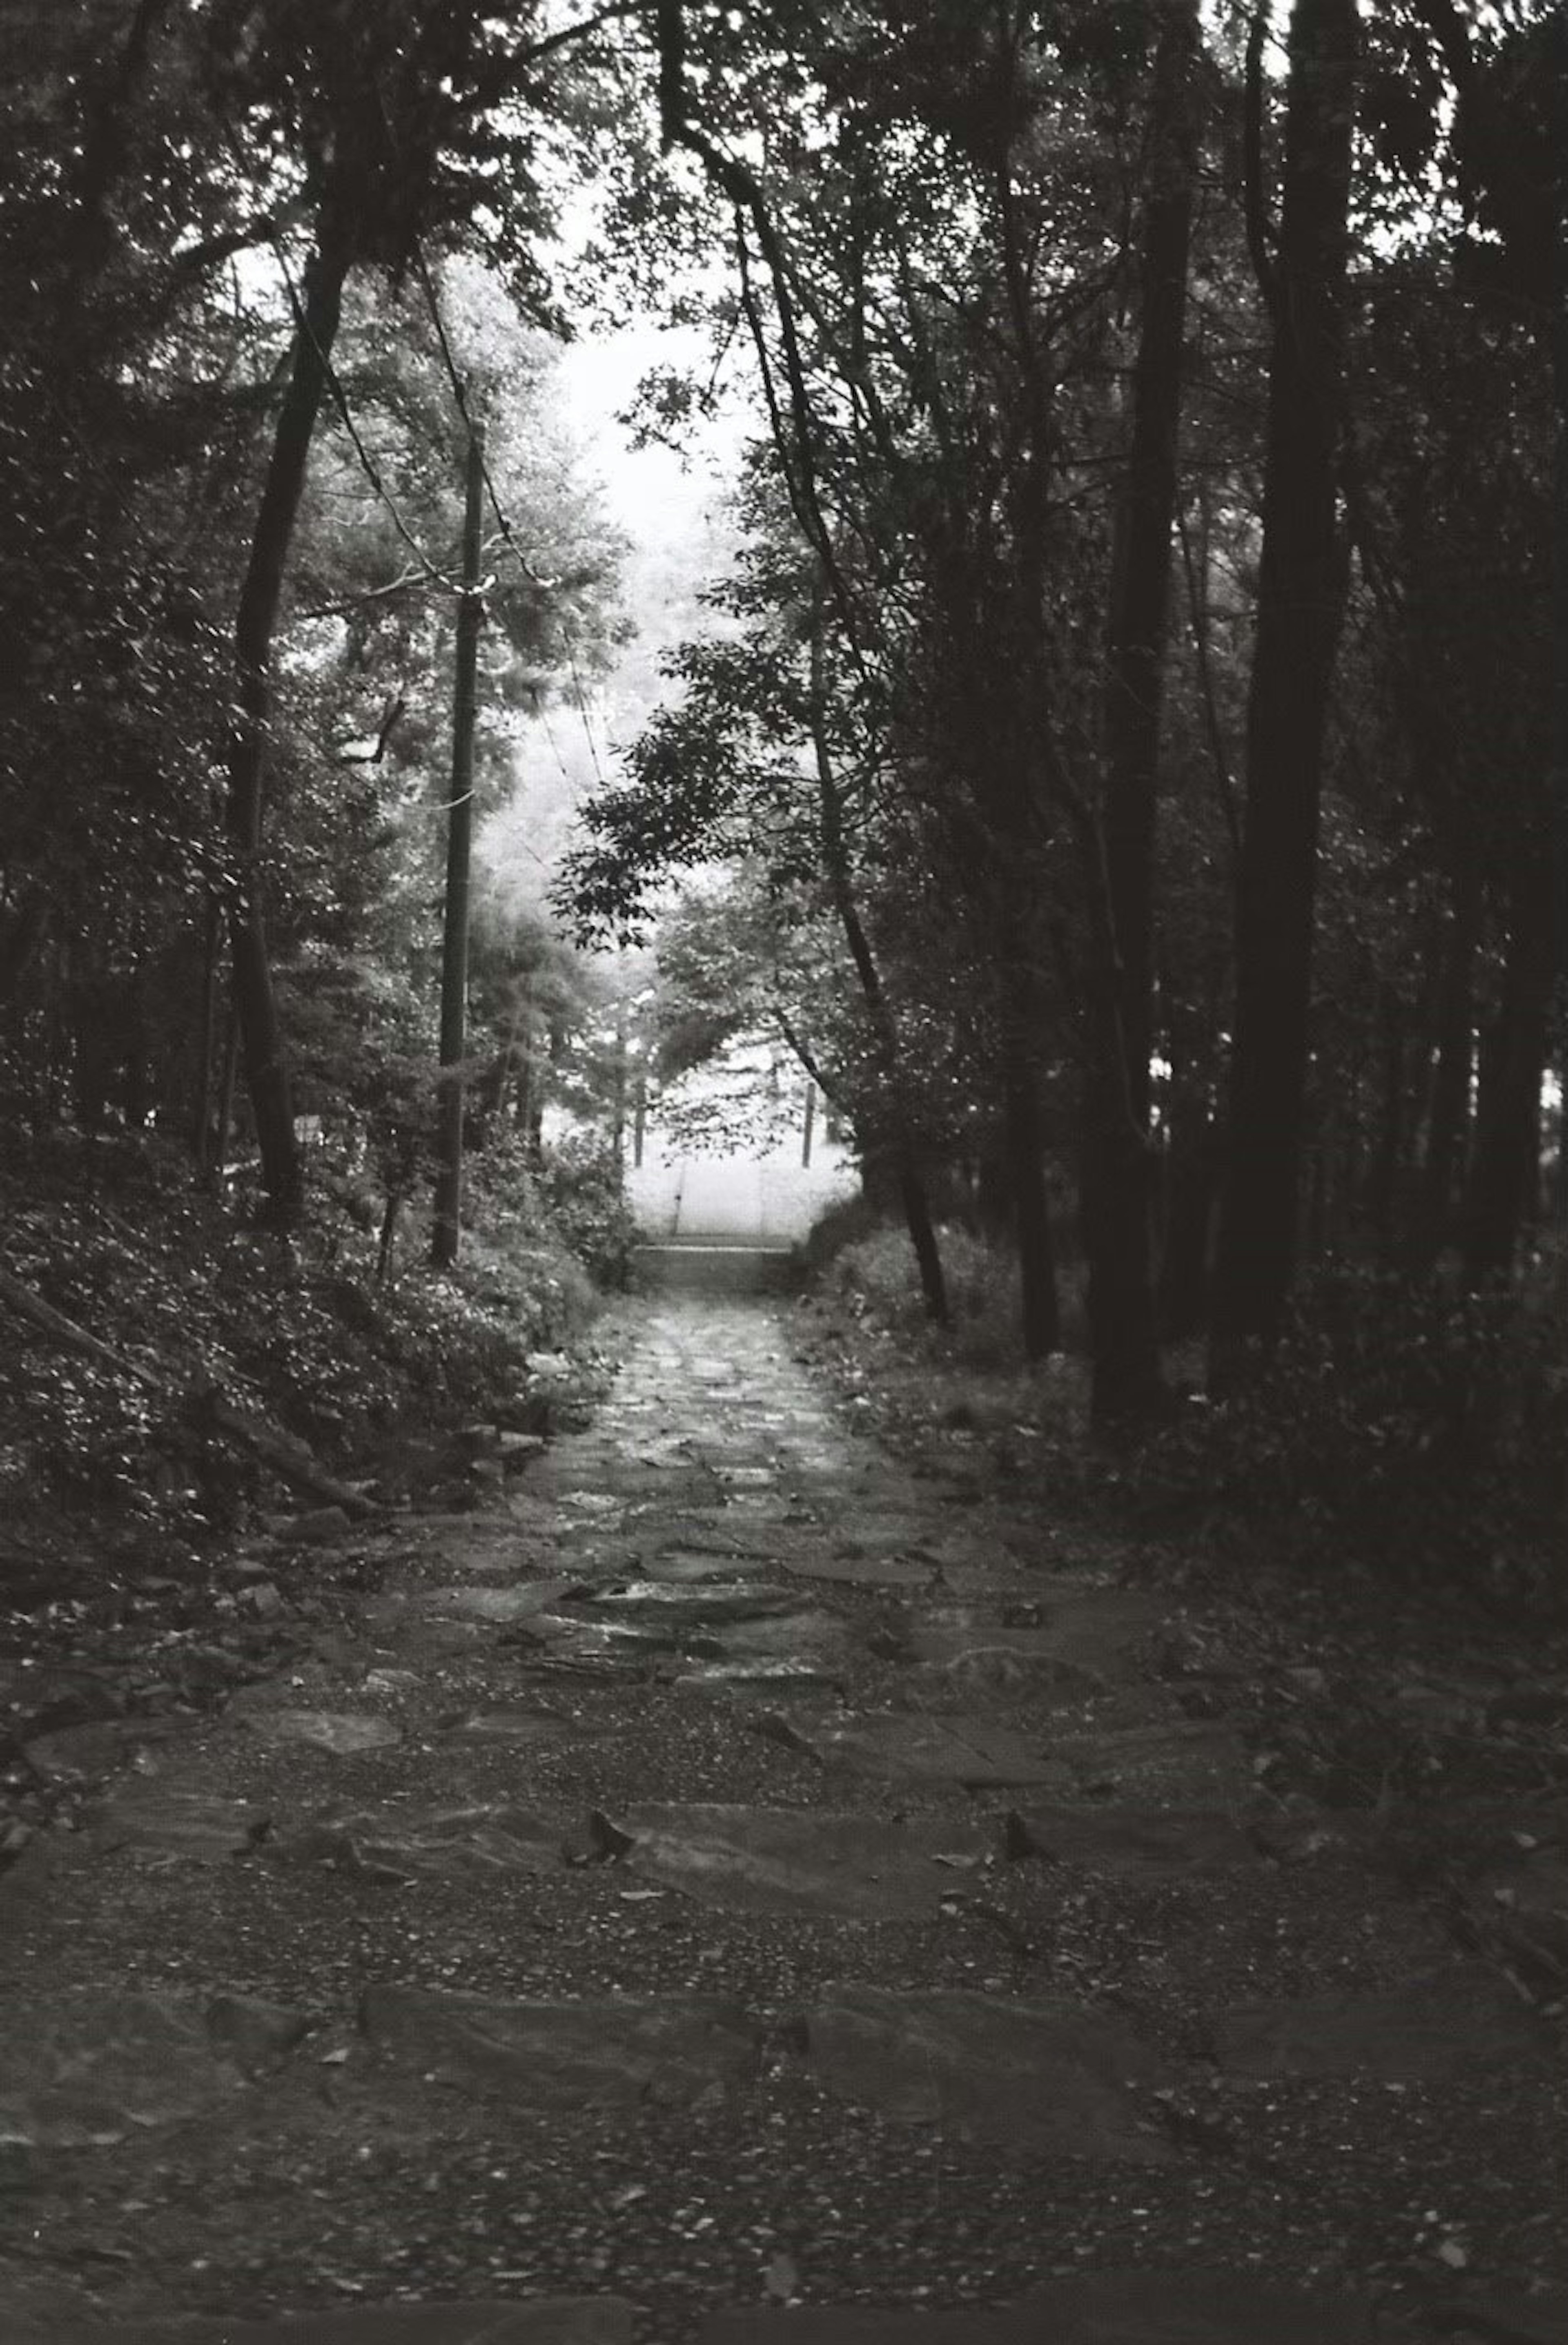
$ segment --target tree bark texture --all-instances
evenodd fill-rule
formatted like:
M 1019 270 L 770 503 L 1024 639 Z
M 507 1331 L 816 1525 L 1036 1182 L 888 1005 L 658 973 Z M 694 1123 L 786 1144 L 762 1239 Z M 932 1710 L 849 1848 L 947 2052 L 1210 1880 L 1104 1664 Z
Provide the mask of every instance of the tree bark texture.
M 1022 1337 L 1026 1359 L 1037 1363 L 1061 1348 L 1061 1329 L 1049 1203 L 1045 1180 L 1043 1136 L 1036 1073 L 1030 1052 L 1021 1036 L 1004 1041 L 1004 1132 L 1009 1185 L 1013 1198 L 1015 1235 L 1018 1250 Z
M 272 975 L 260 859 L 268 737 L 272 699 L 272 649 L 285 573 L 338 326 L 351 249 L 349 237 L 325 204 L 295 330 L 288 376 L 238 603 L 234 638 L 238 710 L 228 756 L 226 823 L 239 880 L 230 913 L 232 981 L 269 1220 L 285 1227 L 297 1219 L 304 1200 L 301 1164 L 294 1131 L 291 1089 Z
M 1302 1151 L 1317 843 L 1327 705 L 1344 607 L 1344 564 L 1336 513 L 1337 458 L 1342 418 L 1348 226 L 1359 42 L 1356 0 L 1297 0 L 1290 21 L 1290 57 L 1279 253 L 1267 282 L 1272 329 L 1257 634 L 1248 708 L 1246 818 L 1239 894 L 1236 1010 L 1227 1137 L 1229 1162 L 1216 1264 L 1211 1378 L 1223 1387 L 1250 1347 L 1269 1348 L 1279 1334 L 1294 1270 L 1297 1198 Z
M 483 443 L 478 426 L 470 429 L 466 466 L 461 593 L 458 609 L 440 1005 L 439 1130 L 431 1245 L 431 1264 L 448 1268 L 457 1261 L 460 1243 L 471 837 L 479 642 L 483 612 L 480 583 L 484 482 Z
M 1108 912 L 1105 961 L 1092 987 L 1083 1156 L 1083 1218 L 1092 1358 L 1092 1417 L 1099 1428 L 1138 1422 L 1152 1414 L 1161 1392 L 1151 1257 L 1150 1057 L 1152 1034 L 1153 858 L 1179 421 L 1183 396 L 1183 350 L 1196 155 L 1189 95 L 1199 37 L 1195 0 L 1165 0 L 1156 53 L 1139 259 L 1141 324 L 1134 374 L 1132 434 L 1118 575 L 1114 580 L 1105 722 L 1104 881 Z
M 1540 1173 L 1540 1116 L 1542 1079 L 1549 1048 L 1553 985 L 1557 969 L 1555 873 L 1545 846 L 1520 865 L 1511 891 L 1510 919 L 1497 1030 L 1484 1061 L 1476 1119 L 1476 1137 L 1461 1219 L 1461 1246 L 1466 1275 L 1474 1283 L 1508 1274 L 1512 1268 L 1522 1229 L 1536 1209 Z
M 1472 868 L 1459 877 L 1438 981 L 1436 1005 L 1436 1057 L 1428 1112 L 1417 1240 L 1417 1267 L 1431 1268 L 1451 1239 L 1458 1183 L 1468 1132 L 1474 1042 L 1474 975 L 1480 902 L 1478 879 Z
M 926 1314 L 939 1327 L 948 1325 L 950 1314 L 938 1238 L 906 1113 L 901 1096 L 898 1037 L 877 964 L 856 902 L 844 834 L 843 812 L 835 762 L 827 737 L 821 613 L 814 614 L 811 644 L 812 722 L 819 797 L 819 824 L 824 869 L 832 898 L 870 1019 L 885 1087 L 893 1098 L 896 1130 L 893 1150 L 898 1197 L 916 1262 Z
M 1157 1299 L 1160 1335 L 1168 1344 L 1185 1341 L 1201 1330 L 1207 1315 L 1209 1242 L 1216 1187 L 1216 1146 L 1212 1120 L 1200 1106 L 1174 1112 L 1165 1170 L 1165 1211 Z

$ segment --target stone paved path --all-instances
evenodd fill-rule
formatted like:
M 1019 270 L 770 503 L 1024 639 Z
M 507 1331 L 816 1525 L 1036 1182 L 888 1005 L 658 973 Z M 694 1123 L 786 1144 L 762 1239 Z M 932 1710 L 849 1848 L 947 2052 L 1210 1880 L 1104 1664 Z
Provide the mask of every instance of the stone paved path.
M 1159 1602 L 1059 1558 L 1045 1530 L 901 1467 L 849 1431 L 791 1353 L 787 1305 L 681 1296 L 641 1313 L 622 1375 L 591 1430 L 552 1445 L 482 1517 L 410 1518 L 366 1543 L 365 1598 L 215 1721 L 133 1721 L 54 1737 L 35 1761 L 104 1781 L 86 1832 L 38 1842 L 0 1885 L 0 2335 L 25 2345 L 608 2345 L 638 2338 L 845 2345 L 1318 2345 L 1393 2335 L 1538 2339 L 1562 2333 L 1562 2308 L 1470 2279 L 1527 2262 L 1531 2224 L 1548 2219 L 1549 2067 L 1537 2017 L 1489 1970 L 1466 1963 L 1342 1819 L 1262 1812 L 1222 1686 L 1175 1663 Z

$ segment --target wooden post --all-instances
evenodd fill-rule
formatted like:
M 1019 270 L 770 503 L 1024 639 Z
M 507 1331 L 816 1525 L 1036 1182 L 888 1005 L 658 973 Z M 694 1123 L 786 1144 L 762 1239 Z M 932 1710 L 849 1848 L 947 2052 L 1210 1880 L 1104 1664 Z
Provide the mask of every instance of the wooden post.
M 470 887 L 478 648 L 482 614 L 480 573 L 484 475 L 482 431 L 471 427 L 468 452 L 461 585 L 458 608 L 451 774 L 444 914 L 440 1041 L 440 1109 L 431 1260 L 435 1267 L 449 1267 L 457 1261 L 460 1239 Z

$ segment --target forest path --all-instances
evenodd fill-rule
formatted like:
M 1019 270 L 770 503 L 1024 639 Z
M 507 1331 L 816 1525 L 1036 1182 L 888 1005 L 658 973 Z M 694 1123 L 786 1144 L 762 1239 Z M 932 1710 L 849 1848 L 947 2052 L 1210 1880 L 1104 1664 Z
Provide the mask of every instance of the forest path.
M 486 1514 L 407 1518 L 363 1541 L 366 1590 L 283 1676 L 245 1690 L 216 1720 L 129 1721 L 110 1736 L 119 1771 L 79 1833 L 41 1836 L 0 1886 L 0 2331 L 14 2345 L 612 2345 L 622 2339 L 843 2345 L 1286 2345 L 1443 2333 L 1537 2340 L 1561 2333 L 1562 2306 L 1471 2291 L 1470 2267 L 1524 2267 L 1549 2216 L 1550 2075 L 1539 2022 L 1490 1969 L 1467 1961 L 1346 1819 L 1259 1808 L 1249 1754 L 1228 1721 L 1223 1659 L 1193 1658 L 1175 1609 L 937 1472 L 910 1471 L 847 1426 L 794 1351 L 787 1306 L 683 1294 L 629 1314 L 625 1365 L 590 1430 L 556 1441 Z

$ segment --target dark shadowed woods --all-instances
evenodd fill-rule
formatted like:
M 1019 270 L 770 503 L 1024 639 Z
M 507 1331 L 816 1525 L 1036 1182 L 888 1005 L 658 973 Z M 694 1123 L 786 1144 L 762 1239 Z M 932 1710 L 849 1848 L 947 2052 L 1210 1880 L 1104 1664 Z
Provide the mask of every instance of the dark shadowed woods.
M 1561 2008 L 1567 1172 L 1563 1143 L 1562 20 L 1543 4 L 844 0 L 0 0 L 0 1843 L 25 1985 L 69 1947 L 66 1995 L 118 1991 L 101 2106 L 57 2012 L 0 2098 L 0 2189 L 16 2147 L 20 2321 L 65 2345 L 105 2318 L 564 2297 L 516 2327 L 364 2330 L 437 2341 L 686 2336 L 697 2313 L 867 2345 L 894 2329 L 815 2328 L 803 2305 L 1005 2305 L 1046 2278 L 1062 2338 L 1344 2334 L 1543 2334 L 1537 2083 L 1515 2131 L 1437 2046 L 1466 1995 L 1505 2070 Z M 235 2167 L 266 2238 L 242 2303 L 199 2260 L 209 2033 L 246 2088 L 305 2042 L 326 2076 L 400 2040 L 442 2076 L 538 2075 L 538 2025 L 451 2016 L 468 1943 L 485 1993 L 708 1994 L 729 1964 L 747 2012 L 682 2019 L 648 2071 L 564 2050 L 553 2134 L 526 2152 L 365 2094 L 323 2150 L 304 2086 L 272 2138 L 347 2227 L 273 2235 L 262 2152 Z M 846 1151 L 850 1186 L 784 1266 L 807 1296 L 781 1311 L 654 1299 L 633 1198 L 646 1152 L 747 1164 L 780 1136 Z M 667 2178 L 742 2075 L 789 2145 L 756 2233 L 725 2197 L 726 2265 Z M 1013 2059 L 995 2001 L 1081 2119 L 1092 2176 L 1037 2110 L 997 2136 L 973 2104 Z M 958 2160 L 928 2251 L 898 2214 L 887 2114 Z M 643 2137 L 600 2210 L 561 2112 L 631 2106 Z M 485 1869 L 531 1898 L 510 1971 L 478 1912 Z M 1196 1883 L 1235 1864 L 1233 1924 L 1204 1970 Z M 1370 2287 L 1361 2313 L 1254 2297 L 1259 2261 L 1291 2288 Z M 470 2247 L 417 2209 L 439 2134 Z M 1429 1962 L 1470 1965 L 1402 2035 L 1392 2006 Z M 512 2180 L 537 2151 L 540 2233 L 500 2245 Z M 1138 2289 L 1196 2259 L 1223 2269 L 1173 2310 Z M 86 2229 L 66 2212 L 76 2152 L 107 2157 Z M 239 1934 L 227 1972 L 197 1923 L 207 1884 Z M 703 2132 L 703 2190 L 761 2153 Z M 113 2233 L 93 2304 L 50 2294 Z M 219 2020 L 158 1999 L 174 1977 L 221 1990 Z M 117 2198 L 157 2208 L 145 2252 L 104 2212 Z M 621 2223 L 637 2310 L 604 2309 Z M 113 1802 L 170 1766 L 156 1823 Z M 141 1928 L 163 1885 L 176 1916 L 165 1963 Z M 1343 2033 L 1295 2016 L 1349 1980 Z M 660 456 L 687 498 L 634 508 Z M 860 1880 L 896 1812 L 890 1888 Z M 1084 2003 L 1060 2044 L 1032 2000 Z

